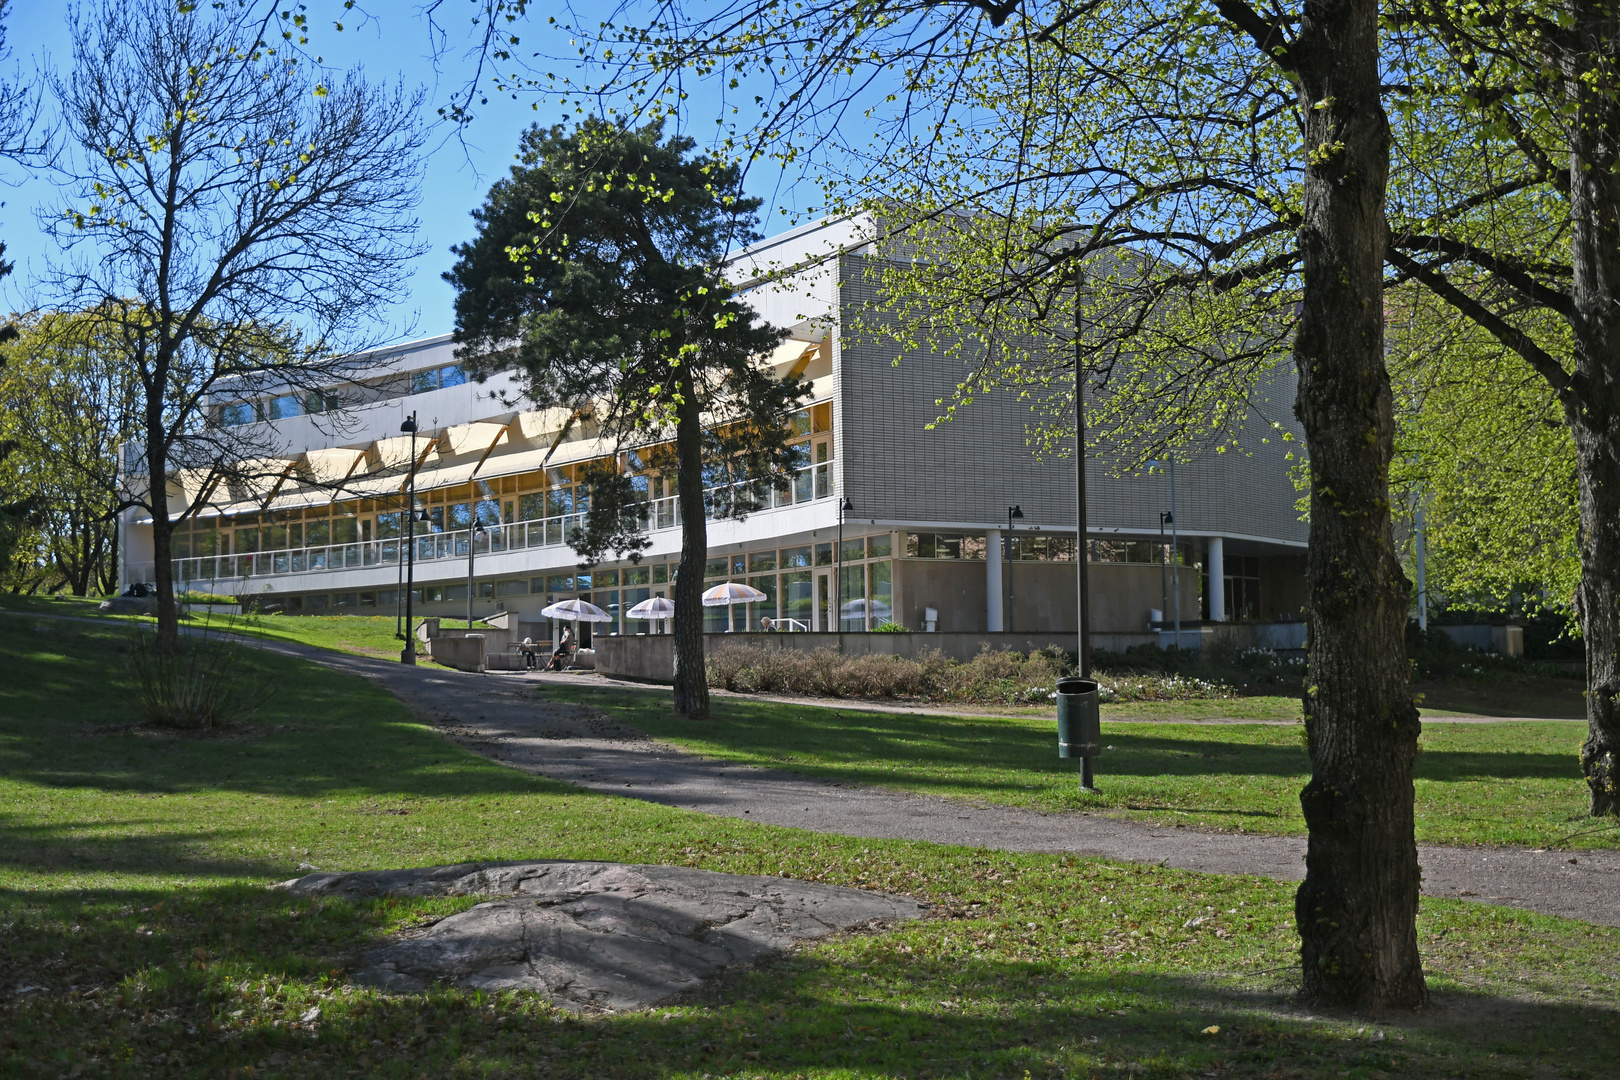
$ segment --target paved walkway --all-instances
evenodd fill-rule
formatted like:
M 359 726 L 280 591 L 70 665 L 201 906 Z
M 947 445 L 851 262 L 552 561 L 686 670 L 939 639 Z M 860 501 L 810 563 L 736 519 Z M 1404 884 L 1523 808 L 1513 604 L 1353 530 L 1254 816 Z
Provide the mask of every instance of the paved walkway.
M 907 839 L 1026 852 L 1067 852 L 1216 873 L 1247 873 L 1294 881 L 1303 877 L 1304 839 L 1153 826 L 1088 812 L 1047 813 L 828 782 L 788 773 L 698 757 L 650 739 L 589 708 L 545 700 L 543 686 L 554 681 L 600 686 L 594 675 L 484 676 L 375 660 L 285 643 L 267 643 L 267 647 L 376 681 L 464 746 L 511 766 L 604 793 L 783 826 L 862 837 Z M 1620 927 L 1620 850 L 1578 851 L 1420 845 L 1425 895 L 1492 902 Z

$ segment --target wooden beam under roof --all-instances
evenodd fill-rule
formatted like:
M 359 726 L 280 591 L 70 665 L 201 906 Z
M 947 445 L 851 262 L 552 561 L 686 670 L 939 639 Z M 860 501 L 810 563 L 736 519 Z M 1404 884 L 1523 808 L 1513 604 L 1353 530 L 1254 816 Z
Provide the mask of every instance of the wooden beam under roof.
M 491 440 L 483 452 L 471 475 L 476 477 L 498 443 L 504 438 L 510 439 L 513 426 L 517 421 L 517 414 L 513 413 L 501 426 L 499 430 Z
M 297 467 L 298 458 L 287 462 L 285 467 L 275 481 L 266 497 L 259 505 L 259 511 L 264 512 L 277 496 L 281 487 Z
M 419 455 L 412 464 L 410 469 L 398 489 L 399 493 L 403 495 L 424 463 L 427 457 L 438 445 L 438 438 L 429 438 Z

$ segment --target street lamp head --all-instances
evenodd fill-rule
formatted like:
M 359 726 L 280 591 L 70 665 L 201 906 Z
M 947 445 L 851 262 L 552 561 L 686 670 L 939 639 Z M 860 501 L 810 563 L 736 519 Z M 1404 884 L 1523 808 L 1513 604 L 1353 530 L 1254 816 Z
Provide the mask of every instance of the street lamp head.
M 1174 524 L 1175 522 L 1173 511 L 1161 512 L 1160 516 L 1162 523 L 1167 525 Z
M 414 415 L 405 419 L 400 426 L 401 433 L 414 434 L 418 430 Z
M 1010 520 L 1022 520 L 1025 516 L 1020 505 L 1015 505 L 1009 508 L 1008 514 Z
M 487 530 L 481 521 L 475 521 L 472 530 L 473 536 L 483 536 L 487 535 Z
M 855 509 L 850 499 L 846 496 L 841 498 L 837 508 L 841 513 L 852 513 Z

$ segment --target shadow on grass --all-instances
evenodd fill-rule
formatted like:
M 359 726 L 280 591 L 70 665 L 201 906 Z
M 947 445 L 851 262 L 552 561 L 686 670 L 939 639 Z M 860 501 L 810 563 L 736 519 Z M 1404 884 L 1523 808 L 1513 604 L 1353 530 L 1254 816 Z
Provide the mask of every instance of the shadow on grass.
M 613 689 L 613 705 L 625 721 L 655 736 L 696 739 L 761 765 L 857 781 L 879 780 L 925 791 L 938 786 L 987 792 L 1017 790 L 1031 774 L 1071 780 L 1074 764 L 1057 759 L 1055 724 L 949 716 L 861 711 L 859 704 L 808 706 L 716 699 L 713 721 L 695 724 L 671 713 L 664 690 Z M 1107 774 L 1116 778 L 1277 777 L 1305 782 L 1310 775 L 1309 755 L 1295 740 L 1276 741 L 1276 728 L 1262 728 L 1259 736 L 1245 741 L 1242 725 L 1232 725 L 1216 737 L 1105 731 Z M 1456 751 L 1427 747 L 1416 763 L 1417 778 L 1437 782 L 1483 779 L 1580 779 L 1574 756 L 1556 753 Z M 1002 781 L 976 779 L 957 770 L 942 776 L 940 769 L 1019 773 L 1021 778 Z M 574 689 L 547 690 L 559 698 L 600 704 L 603 696 Z M 792 760 L 799 753 L 811 760 Z
M 226 887 L 178 892 L 115 890 L 52 897 L 0 891 L 0 967 L 6 979 L 0 994 L 0 1064 L 18 1073 L 82 1070 L 88 1075 L 223 1076 L 248 1066 L 266 1075 L 447 1075 L 459 1069 L 502 1076 L 646 1076 L 751 1073 L 790 1075 L 842 1069 L 857 1075 L 1044 1077 L 1117 1070 L 1169 1077 L 1216 1070 L 1227 1076 L 1522 1075 L 1553 1059 L 1570 1075 L 1604 1075 L 1615 1022 L 1614 1010 L 1569 1002 L 1529 1003 L 1487 994 L 1451 994 L 1426 1016 L 1312 1017 L 1290 1004 L 1286 982 L 1225 989 L 1187 971 L 1131 970 L 1099 955 L 1031 962 L 891 947 L 882 937 L 842 963 L 819 948 L 732 973 L 669 1008 L 587 1020 L 565 1018 L 530 996 L 444 988 L 392 997 L 344 992 L 341 972 L 401 918 L 438 916 L 474 901 L 308 901 L 264 889 Z
M 249 828 L 190 830 L 143 836 L 137 830 L 153 827 L 151 822 L 104 820 L 82 822 L 22 823 L 11 814 L 0 814 L 0 866 L 35 872 L 125 872 L 155 875 L 274 878 L 286 865 L 284 860 L 277 862 L 249 858 L 235 859 L 198 855 L 198 848 L 252 835 Z M 118 835 L 85 835 L 85 833 L 114 833 Z
M 503 768 L 453 746 L 414 719 L 401 704 L 364 680 L 303 661 L 257 650 L 240 656 L 241 677 L 251 684 L 268 674 L 273 690 L 257 711 L 233 728 L 205 736 L 134 728 L 133 696 L 122 660 L 127 631 L 60 623 L 39 634 L 26 621 L 0 621 L 0 778 L 57 792 L 78 789 L 124 794 L 165 795 L 226 791 L 277 796 L 315 797 L 337 793 L 420 797 L 513 794 L 557 789 L 547 781 Z

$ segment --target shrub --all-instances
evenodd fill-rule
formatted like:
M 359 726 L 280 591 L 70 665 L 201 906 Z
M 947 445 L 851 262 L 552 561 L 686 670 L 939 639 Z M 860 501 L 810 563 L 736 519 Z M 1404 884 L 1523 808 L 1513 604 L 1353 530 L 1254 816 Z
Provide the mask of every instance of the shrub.
M 1044 705 L 1054 698 L 1057 679 L 1074 672 L 1068 655 L 1059 649 L 1037 650 L 1027 655 L 989 646 L 965 664 L 952 661 L 937 650 L 929 650 L 915 659 L 883 654 L 848 656 L 829 648 L 807 651 L 774 645 L 727 642 L 707 657 L 709 685 L 742 693 L 783 693 L 836 698 L 901 699 L 988 705 Z M 1172 672 L 1094 672 L 1102 701 L 1172 701 L 1225 699 L 1238 696 L 1238 691 L 1220 678 L 1199 678 Z M 1281 670 L 1298 671 L 1293 660 L 1277 659 Z M 1258 666 L 1271 662 L 1255 655 L 1249 661 Z
M 199 639 L 186 635 L 180 653 L 171 655 L 158 651 L 155 634 L 137 627 L 131 634 L 127 654 L 137 703 L 145 723 L 187 730 L 213 730 L 244 720 L 259 708 L 268 687 L 268 679 L 247 680 L 239 652 L 242 647 L 237 640 L 219 634 Z
M 725 643 L 707 658 L 710 685 L 741 692 L 782 692 L 828 697 L 914 699 L 996 704 L 1040 703 L 1049 700 L 1058 677 L 1067 672 L 1067 660 L 1059 653 L 1038 651 L 1028 656 L 1009 651 L 985 651 L 967 663 L 955 663 L 933 649 L 914 659 L 884 654 L 845 656 L 829 648 L 806 651 L 772 645 Z
M 201 604 L 234 605 L 238 603 L 235 597 L 226 595 L 192 591 L 187 591 L 180 594 L 177 598 L 180 603 Z
M 1099 685 L 1099 700 L 1105 702 L 1135 702 L 1158 701 L 1215 700 L 1232 698 L 1239 695 L 1234 688 L 1221 681 L 1196 678 L 1178 674 L 1130 672 L 1115 674 L 1098 672 L 1093 674 Z

